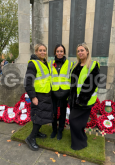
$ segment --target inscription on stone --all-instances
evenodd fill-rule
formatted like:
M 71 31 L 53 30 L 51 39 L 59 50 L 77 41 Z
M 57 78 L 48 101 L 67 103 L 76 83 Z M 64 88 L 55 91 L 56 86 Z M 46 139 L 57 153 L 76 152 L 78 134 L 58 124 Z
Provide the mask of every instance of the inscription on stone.
M 107 71 L 108 67 L 106 66 L 100 66 L 100 81 L 98 85 L 99 89 L 100 88 L 106 89 L 106 85 L 107 77 Z
M 76 49 L 77 45 L 84 42 L 85 30 L 86 14 L 86 12 L 87 0 L 72 0 L 71 3 L 71 9 L 70 24 L 70 30 L 69 45 L 69 56 L 71 57 L 75 57 L 76 55 Z
M 107 57 L 109 52 L 110 35 L 111 31 L 112 15 L 113 8 L 113 4 L 114 0 L 96 0 L 95 16 L 94 25 L 93 41 L 92 48 L 92 56 L 95 57 Z
M 49 4 L 49 32 L 48 41 L 49 39 L 48 46 L 48 56 L 52 57 L 53 55 L 54 57 L 54 49 L 57 44 L 61 44 L 62 42 L 62 29 L 63 13 L 63 1 L 61 0 L 57 0 L 55 1 L 50 1 Z

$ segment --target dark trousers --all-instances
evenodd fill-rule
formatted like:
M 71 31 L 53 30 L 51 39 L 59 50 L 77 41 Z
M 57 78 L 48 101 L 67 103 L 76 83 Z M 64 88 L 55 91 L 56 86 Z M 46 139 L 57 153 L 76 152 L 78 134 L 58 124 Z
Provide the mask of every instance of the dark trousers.
M 66 99 L 63 99 L 59 100 L 55 97 L 52 98 L 53 104 L 53 113 L 54 115 L 52 124 L 53 132 L 57 132 L 57 110 L 58 106 L 60 106 L 60 110 L 59 125 L 59 131 L 62 132 L 64 128 L 66 115 L 66 111 L 67 103 Z
M 33 128 L 31 134 L 29 135 L 31 139 L 32 138 L 36 138 L 37 134 L 38 134 L 39 130 L 41 127 L 41 125 L 33 123 Z

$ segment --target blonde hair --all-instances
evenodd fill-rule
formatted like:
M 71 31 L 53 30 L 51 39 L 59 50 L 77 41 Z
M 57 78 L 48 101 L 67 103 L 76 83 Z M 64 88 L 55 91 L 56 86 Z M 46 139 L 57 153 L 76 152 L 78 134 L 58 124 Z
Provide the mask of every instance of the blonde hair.
M 79 62 L 81 62 L 77 54 L 77 49 L 79 46 L 83 46 L 88 53 L 87 58 L 85 65 L 88 67 L 86 68 L 89 68 L 91 63 L 91 54 L 89 49 L 86 43 L 81 43 L 83 44 L 78 44 L 78 45 L 76 49 L 77 62 L 76 66 Z
M 34 47 L 34 52 L 37 52 L 40 46 L 44 46 L 46 49 L 47 52 L 47 48 L 44 44 L 40 43 L 38 45 L 37 43 Z

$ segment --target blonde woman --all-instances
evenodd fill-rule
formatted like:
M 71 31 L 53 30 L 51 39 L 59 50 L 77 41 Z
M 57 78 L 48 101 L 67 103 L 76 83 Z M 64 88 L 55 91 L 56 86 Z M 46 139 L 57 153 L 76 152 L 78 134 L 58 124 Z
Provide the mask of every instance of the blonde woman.
M 95 61 L 91 61 L 91 55 L 88 47 L 87 44 L 83 43 L 78 45 L 76 51 L 77 59 L 77 63 L 73 68 L 71 74 L 71 80 L 70 99 L 70 105 L 71 109 L 69 121 L 70 121 L 71 141 L 71 148 L 74 150 L 79 150 L 84 148 L 87 147 L 87 137 L 84 131 L 85 128 L 89 117 L 92 106 L 95 104 L 97 96 L 97 92 L 98 88 L 97 85 L 99 81 L 99 74 L 100 68 L 99 63 Z
M 30 62 L 29 60 L 25 79 L 25 89 L 29 96 L 31 100 L 31 119 L 33 124 L 33 128 L 31 133 L 25 140 L 31 150 L 37 151 L 39 148 L 39 147 L 36 143 L 36 138 L 45 138 L 46 136 L 47 135 L 40 132 L 39 131 L 40 127 L 44 124 L 51 123 L 53 118 L 53 107 L 51 97 L 51 68 L 47 62 L 46 60 L 47 50 L 46 46 L 43 44 L 39 44 L 35 45 L 35 54 L 31 55 Z M 33 83 L 34 81 L 34 85 Z

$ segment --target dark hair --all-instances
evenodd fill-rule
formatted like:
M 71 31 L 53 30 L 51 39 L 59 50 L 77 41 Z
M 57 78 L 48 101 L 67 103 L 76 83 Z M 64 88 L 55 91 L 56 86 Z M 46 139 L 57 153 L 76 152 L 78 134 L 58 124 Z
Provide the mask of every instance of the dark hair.
M 59 46 L 63 47 L 64 51 L 64 54 L 66 54 L 66 50 L 64 46 L 61 44 L 57 44 L 55 47 L 54 51 L 54 55 L 56 55 L 56 51 L 58 47 L 61 47 Z

